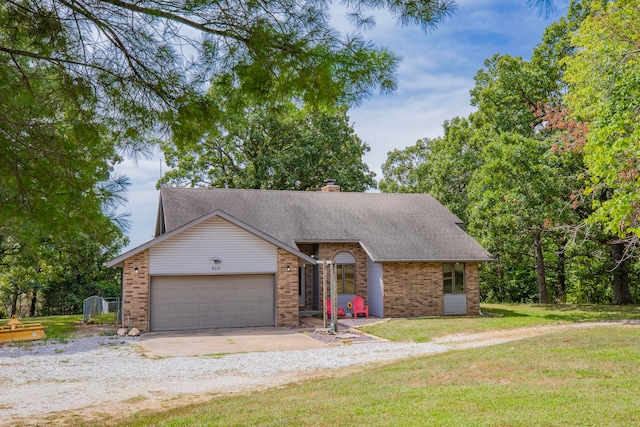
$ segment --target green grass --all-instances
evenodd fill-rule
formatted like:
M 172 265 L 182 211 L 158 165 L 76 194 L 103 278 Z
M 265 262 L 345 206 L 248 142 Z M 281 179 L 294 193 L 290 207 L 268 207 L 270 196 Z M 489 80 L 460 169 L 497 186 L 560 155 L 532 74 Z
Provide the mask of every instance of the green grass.
M 95 315 L 89 319 L 89 323 L 102 324 L 113 324 L 117 323 L 117 312 L 109 312 L 111 313 L 107 313 L 99 314 Z
M 496 346 L 450 352 L 387 365 L 352 369 L 350 373 L 342 370 L 335 378 L 315 379 L 279 388 L 244 395 L 214 399 L 209 403 L 180 408 L 157 414 L 139 414 L 122 422 L 127 426 L 290 426 L 334 426 L 338 425 L 403 426 L 617 426 L 640 425 L 640 407 L 637 403 L 637 392 L 640 388 L 640 328 L 636 326 L 611 326 L 599 328 L 558 333 Z
M 82 315 L 65 315 L 61 316 L 55 316 L 37 317 L 21 318 L 20 320 L 22 324 L 41 323 L 45 329 L 46 339 L 63 339 L 72 338 L 75 334 L 77 327 L 82 321 Z M 0 326 L 6 324 L 8 320 L 0 322 Z
M 627 319 L 640 320 L 640 306 L 571 305 L 543 304 L 526 305 L 522 304 L 509 305 L 505 304 L 482 304 L 481 308 L 486 317 L 472 318 L 463 317 L 453 318 L 396 319 L 373 326 L 360 329 L 364 331 L 394 341 L 404 341 L 427 342 L 434 338 L 455 333 L 476 333 L 499 329 L 511 329 L 523 327 L 538 326 L 591 321 L 613 321 Z

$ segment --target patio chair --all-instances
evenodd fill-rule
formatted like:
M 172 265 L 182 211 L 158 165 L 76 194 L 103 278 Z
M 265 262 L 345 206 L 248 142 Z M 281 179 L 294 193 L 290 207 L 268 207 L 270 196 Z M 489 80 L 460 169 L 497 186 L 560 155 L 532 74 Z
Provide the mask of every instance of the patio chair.
M 329 299 L 327 299 L 327 315 L 330 317 L 332 313 L 332 309 L 331 300 Z M 344 309 L 342 306 L 338 306 L 338 309 L 336 315 L 345 317 L 345 314 Z
M 368 319 L 369 315 L 369 307 L 364 305 L 364 300 L 363 298 L 359 296 L 355 296 L 353 300 L 353 310 L 354 318 L 358 318 L 358 314 L 364 314 Z

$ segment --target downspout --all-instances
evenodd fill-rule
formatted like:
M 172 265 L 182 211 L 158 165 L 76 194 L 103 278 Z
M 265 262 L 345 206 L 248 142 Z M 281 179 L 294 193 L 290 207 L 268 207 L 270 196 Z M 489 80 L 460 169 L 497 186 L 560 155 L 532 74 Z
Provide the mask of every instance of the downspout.
M 120 312 L 120 317 L 121 327 L 124 328 L 125 321 L 124 320 L 124 286 L 125 282 L 124 273 L 124 268 L 125 267 L 121 268 L 121 291 Z

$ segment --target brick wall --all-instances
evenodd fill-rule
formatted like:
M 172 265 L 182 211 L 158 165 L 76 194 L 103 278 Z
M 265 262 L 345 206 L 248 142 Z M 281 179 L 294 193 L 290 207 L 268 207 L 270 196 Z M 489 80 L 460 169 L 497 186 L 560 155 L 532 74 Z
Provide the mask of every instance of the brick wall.
M 147 249 L 129 258 L 124 261 L 124 274 L 123 319 L 124 325 L 126 328 L 129 324 L 143 332 L 148 332 L 149 290 L 149 277 L 148 273 L 149 257 L 149 250 Z M 138 272 L 134 271 L 137 267 Z
M 383 267 L 384 287 L 384 314 L 388 317 L 409 317 L 440 316 L 444 314 L 443 296 L 442 263 L 385 263 Z M 480 308 L 479 276 L 477 263 L 465 263 L 465 276 L 467 315 L 478 315 Z
M 479 315 L 480 309 L 479 271 L 478 268 L 478 263 L 465 263 L 465 281 L 466 293 L 467 315 L 474 316 Z
M 383 267 L 384 287 L 384 316 L 389 317 L 412 317 L 439 316 L 443 315 L 443 298 L 442 267 L 440 263 L 384 263 Z
M 352 255 L 356 261 L 355 270 L 355 286 L 356 294 L 365 299 L 365 305 L 368 297 L 367 280 L 367 256 L 365 252 L 362 248 L 359 243 L 324 243 L 319 245 L 319 260 L 333 260 L 338 253 L 346 252 Z M 321 287 L 322 281 L 322 267 L 320 266 L 319 282 Z M 331 283 L 330 282 L 328 277 L 327 284 Z
M 276 287 L 276 326 L 280 327 L 293 326 L 299 325 L 298 281 L 298 257 L 278 247 L 277 258 Z M 287 264 L 291 267 L 291 271 L 287 271 Z

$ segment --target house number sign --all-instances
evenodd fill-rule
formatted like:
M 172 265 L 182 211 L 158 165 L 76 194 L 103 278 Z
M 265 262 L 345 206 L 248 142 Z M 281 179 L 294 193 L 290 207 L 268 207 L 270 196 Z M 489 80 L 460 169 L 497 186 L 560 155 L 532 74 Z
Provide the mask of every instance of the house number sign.
M 212 270 L 217 271 L 218 271 L 222 268 L 221 267 L 222 260 L 218 258 L 212 258 L 211 260 L 211 264 Z

